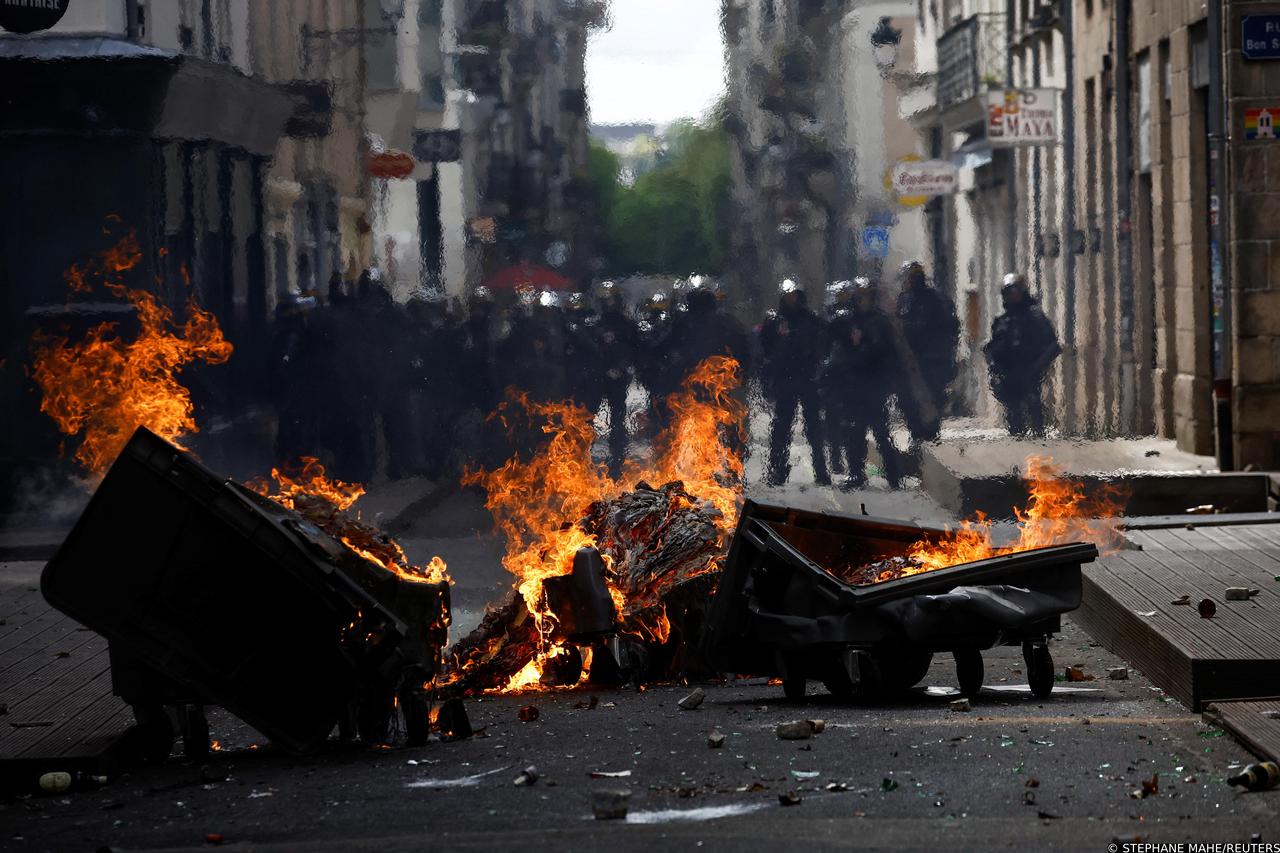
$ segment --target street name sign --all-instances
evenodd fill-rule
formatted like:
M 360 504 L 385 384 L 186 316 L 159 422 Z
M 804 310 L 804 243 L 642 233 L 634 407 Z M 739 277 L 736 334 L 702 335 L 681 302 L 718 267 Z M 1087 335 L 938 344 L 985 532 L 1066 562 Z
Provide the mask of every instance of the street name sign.
M 1241 52 L 1244 58 L 1252 60 L 1261 60 L 1280 59 L 1280 14 L 1252 14 L 1241 17 Z

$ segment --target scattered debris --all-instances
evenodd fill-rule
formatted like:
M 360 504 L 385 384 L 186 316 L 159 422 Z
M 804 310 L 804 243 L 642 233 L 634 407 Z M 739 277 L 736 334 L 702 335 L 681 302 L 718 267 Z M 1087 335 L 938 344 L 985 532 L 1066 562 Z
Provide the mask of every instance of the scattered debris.
M 1204 515 L 1216 513 L 1215 506 L 1212 504 L 1202 504 L 1196 506 L 1190 507 L 1185 510 L 1186 514 Z
M 830 782 L 825 786 L 825 790 L 829 792 L 844 792 L 848 791 L 848 785 L 842 782 Z
M 886 777 L 881 780 L 880 789 L 883 792 L 888 792 L 896 790 L 899 786 L 899 784 L 896 780 Z
M 222 833 L 210 832 L 205 835 L 206 843 L 213 845 L 220 845 L 224 843 L 224 837 Z
M 797 720 L 778 724 L 775 730 L 776 737 L 785 740 L 802 740 L 807 739 L 819 731 L 813 721 L 803 720 Z
M 1141 780 L 1141 788 L 1130 792 L 1131 797 L 1137 799 L 1144 799 L 1148 797 L 1158 795 L 1159 791 L 1159 786 L 1158 773 L 1154 773 L 1150 778 Z
M 632 770 L 622 770 L 620 771 L 593 771 L 589 774 L 590 778 L 624 778 L 632 776 Z
M 1224 593 L 1224 598 L 1228 601 L 1248 601 L 1251 597 L 1259 594 L 1261 590 L 1256 588 L 1236 587 L 1227 587 Z
M 1173 605 L 1182 606 L 1189 606 L 1191 603 L 1191 597 L 1189 594 L 1185 594 L 1170 603 Z
M 597 696 L 591 695 L 588 701 L 580 701 L 574 704 L 573 708 L 576 710 L 594 710 L 599 704 L 599 700 Z
M 598 820 L 623 819 L 627 817 L 631 793 L 630 789 L 596 789 L 592 795 L 592 808 L 594 817 Z
M 1038 788 L 1040 784 L 1039 780 L 1034 777 L 1029 777 L 1025 783 L 1025 787 L 1030 788 Z
M 707 738 L 707 746 L 713 749 L 719 749 L 724 745 L 726 738 L 725 734 L 717 730 L 710 732 Z
M 788 792 L 778 794 L 779 803 L 783 806 L 792 806 L 801 803 L 801 797 L 794 791 L 786 791 Z
M 1198 611 L 1201 618 L 1213 618 L 1216 613 L 1216 605 L 1211 599 L 1205 598 L 1200 601 L 1198 607 Z
M 520 708 L 518 712 L 518 719 L 522 722 L 532 722 L 539 719 L 540 713 L 538 706 L 530 704 Z
M 1037 817 L 1042 820 L 1055 820 L 1060 819 L 1060 816 L 1047 812 L 1043 810 L 1037 811 Z
M 791 775 L 800 780 L 804 780 L 816 778 L 821 775 L 819 771 L 811 771 L 791 770 Z
M 1260 712 L 1263 717 L 1269 719 L 1280 719 L 1280 711 L 1272 710 L 1265 710 Z
M 1113 667 L 1108 669 L 1107 676 L 1109 680 L 1129 680 L 1129 671 L 1127 667 L 1123 666 Z
M 951 701 L 949 704 L 950 710 L 954 712 L 968 712 L 972 710 L 971 701 L 967 698 L 960 698 Z
M 1095 680 L 1094 676 L 1085 673 L 1082 665 L 1070 665 L 1065 668 L 1065 680 L 1069 682 L 1083 682 Z
M 825 729 L 825 720 L 819 719 L 814 720 L 807 720 L 813 730 L 814 734 L 821 734 Z
M 701 688 L 697 688 L 678 702 L 678 707 L 683 710 L 693 710 L 698 708 L 703 702 L 706 696 L 705 691 Z
M 1156 616 L 1157 611 L 1134 611 L 1135 615 L 1143 617 L 1152 617 Z
M 530 786 L 535 784 L 538 780 L 539 776 L 535 766 L 530 766 L 521 771 L 514 781 L 515 786 Z

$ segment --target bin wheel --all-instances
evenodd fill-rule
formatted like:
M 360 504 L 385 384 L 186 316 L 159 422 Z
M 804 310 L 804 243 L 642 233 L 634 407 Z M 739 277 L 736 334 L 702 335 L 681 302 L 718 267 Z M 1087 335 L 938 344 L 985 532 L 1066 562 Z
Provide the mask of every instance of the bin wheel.
M 204 761 L 210 753 L 210 733 L 208 721 L 202 706 L 198 705 L 188 705 L 183 707 L 182 723 L 183 751 L 185 757 L 192 761 Z
M 1054 684 L 1055 669 L 1052 657 L 1046 644 L 1042 642 L 1025 642 L 1022 647 L 1027 670 L 1028 682 L 1033 696 L 1042 699 L 1047 697 L 1051 694 Z
M 960 649 L 953 651 L 960 694 L 965 697 L 976 698 L 982 686 L 984 678 L 984 667 L 981 652 L 975 649 Z
M 172 751 L 174 739 L 173 723 L 162 706 L 134 706 L 133 710 L 136 722 L 126 733 L 129 749 L 143 761 L 160 762 L 168 758 Z
M 888 692 L 901 692 L 909 690 L 924 679 L 932 662 L 932 652 L 901 652 L 888 656 L 882 654 L 875 656 L 881 684 Z
M 807 693 L 807 679 L 802 677 L 790 677 L 782 680 L 784 694 L 787 700 L 795 702 L 801 702 L 805 700 Z

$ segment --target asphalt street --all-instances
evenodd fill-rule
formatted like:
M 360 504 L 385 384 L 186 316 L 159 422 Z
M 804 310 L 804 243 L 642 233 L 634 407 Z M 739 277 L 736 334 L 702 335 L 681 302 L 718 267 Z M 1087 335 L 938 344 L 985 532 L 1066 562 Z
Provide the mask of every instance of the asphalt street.
M 212 721 L 222 749 L 202 766 L 174 760 L 129 774 L 98 792 L 23 799 L 0 806 L 1 846 L 10 850 L 207 849 L 211 832 L 235 849 L 271 850 L 564 849 L 777 849 L 801 843 L 812 849 L 940 847 L 1103 850 L 1112 839 L 1246 841 L 1256 833 L 1276 839 L 1278 793 L 1238 794 L 1223 778 L 1251 756 L 1135 673 L 1126 681 L 1106 680 L 1106 670 L 1121 664 L 1070 624 L 1052 647 L 1058 665 L 1078 664 L 1101 680 L 1058 686 L 1078 688 L 1039 702 L 1026 693 L 985 690 L 969 712 L 953 711 L 944 689 L 955 685 L 950 659 L 937 658 L 922 688 L 907 697 L 876 705 L 839 705 L 812 685 L 810 702 L 785 703 L 780 688 L 760 681 L 706 687 L 707 699 L 698 710 L 680 710 L 676 702 L 692 689 L 682 685 L 655 685 L 643 692 L 576 689 L 469 701 L 471 722 L 484 733 L 467 741 L 388 750 L 346 748 L 299 760 L 276 752 L 249 729 L 223 714 Z M 1024 683 L 1021 658 L 1015 649 L 998 649 L 986 654 L 989 684 L 1008 689 Z M 626 821 L 593 820 L 592 792 L 619 787 L 632 792 Z M 827 728 L 807 741 L 782 741 L 774 735 L 778 722 L 823 718 Z M 521 771 L 532 765 L 539 777 L 533 785 L 514 784 Z M 537 721 L 520 722 L 517 712 L 528 704 L 539 708 Z M 1159 792 L 1141 798 L 1142 782 L 1155 776 Z M 727 736 L 721 749 L 707 746 L 712 730 Z M 801 802 L 783 807 L 778 796 L 792 791 Z
M 1050 646 L 1059 670 L 1076 663 L 1097 680 L 1060 685 L 1047 701 L 1027 693 L 1020 650 L 1002 647 L 986 653 L 987 688 L 967 712 L 950 708 L 956 681 L 950 657 L 938 656 L 922 686 L 911 694 L 875 704 L 837 704 L 814 683 L 806 704 L 786 703 L 781 688 L 758 679 L 703 685 L 707 699 L 697 710 L 680 710 L 676 703 L 696 685 L 650 685 L 645 691 L 576 689 L 470 700 L 466 706 L 480 736 L 465 741 L 395 749 L 338 748 L 302 759 L 281 754 L 239 721 L 216 709 L 210 716 L 220 749 L 202 766 L 177 758 L 132 772 L 98 791 L 0 802 L 0 849 L 20 851 L 211 849 L 213 842 L 239 850 L 572 850 L 913 849 L 1104 849 L 1114 840 L 1246 842 L 1280 836 L 1279 793 L 1245 794 L 1226 786 L 1225 776 L 1253 759 L 1243 748 L 1133 672 L 1128 680 L 1109 680 L 1107 670 L 1124 665 L 1069 622 Z M 462 491 L 436 503 L 401 536 L 414 559 L 443 555 L 453 571 L 454 638 L 468 630 L 511 582 L 499 563 L 503 542 L 490 533 L 477 494 Z M 831 510 L 944 521 L 946 515 L 919 491 L 891 492 L 882 486 L 850 494 L 804 486 L 803 460 L 797 459 L 799 485 L 750 492 L 756 499 Z M 598 789 L 628 789 L 629 813 L 625 820 L 594 820 L 591 800 Z M 779 740 L 776 725 L 795 719 L 823 719 L 825 731 L 803 742 Z M 514 784 L 528 767 L 536 768 L 536 783 Z M 537 720 L 521 722 L 520 708 L 536 706 Z M 723 732 L 724 746 L 712 749 L 707 736 Z

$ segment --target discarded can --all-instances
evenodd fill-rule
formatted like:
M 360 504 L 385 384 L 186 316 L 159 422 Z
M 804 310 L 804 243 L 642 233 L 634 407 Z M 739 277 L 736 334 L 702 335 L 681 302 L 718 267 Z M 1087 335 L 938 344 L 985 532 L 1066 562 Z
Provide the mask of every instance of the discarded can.
M 1274 762 L 1267 761 L 1253 764 L 1245 768 L 1242 772 L 1227 779 L 1228 784 L 1235 786 L 1241 786 L 1250 791 L 1258 791 L 1267 790 L 1280 784 L 1280 767 Z
M 539 777 L 535 766 L 529 766 L 522 771 L 516 778 L 513 783 L 517 786 L 530 786 L 536 783 Z
M 109 781 L 106 776 L 93 775 L 79 772 L 52 771 L 39 776 L 38 784 L 41 791 L 52 794 L 61 793 L 73 790 L 77 791 L 96 790 Z
M 693 710 L 698 708 L 703 703 L 706 694 L 702 688 L 697 688 L 678 702 L 678 707 L 683 710 Z
M 593 792 L 592 799 L 592 807 L 595 818 L 600 820 L 623 819 L 627 816 L 631 794 L 630 789 L 598 789 Z
M 519 709 L 518 714 L 518 719 L 522 722 L 532 722 L 538 720 L 540 712 L 537 706 L 533 705 L 528 705 Z

